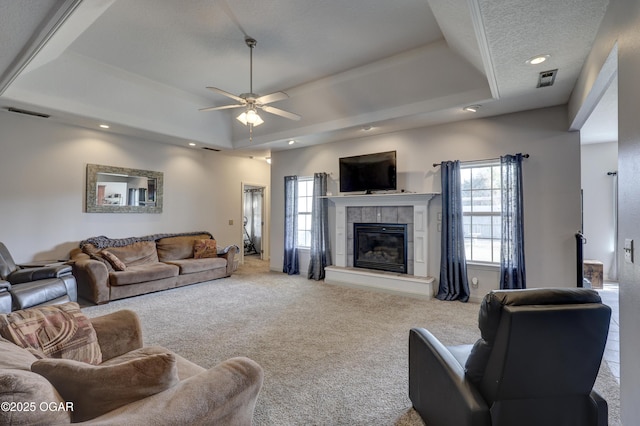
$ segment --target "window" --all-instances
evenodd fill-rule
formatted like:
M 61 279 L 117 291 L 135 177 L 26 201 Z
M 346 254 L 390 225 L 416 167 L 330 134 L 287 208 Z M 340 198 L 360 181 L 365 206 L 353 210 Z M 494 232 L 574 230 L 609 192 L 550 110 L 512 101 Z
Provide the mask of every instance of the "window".
M 301 248 L 309 248 L 311 241 L 311 221 L 313 190 L 313 177 L 298 177 L 298 239 L 297 246 Z
M 499 162 L 480 165 L 461 166 L 461 178 L 463 221 L 466 257 L 468 261 L 499 263 L 501 254 L 501 168 Z

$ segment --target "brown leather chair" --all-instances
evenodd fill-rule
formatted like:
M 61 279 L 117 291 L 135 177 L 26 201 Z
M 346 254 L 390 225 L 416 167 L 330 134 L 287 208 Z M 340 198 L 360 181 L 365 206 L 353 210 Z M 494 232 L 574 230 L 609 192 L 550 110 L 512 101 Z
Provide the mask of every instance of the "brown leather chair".
M 425 329 L 415 328 L 409 332 L 409 396 L 414 407 L 428 426 L 472 425 L 499 426 L 608 425 L 607 402 L 592 389 L 600 367 L 608 333 L 611 309 L 602 303 L 599 295 L 593 289 L 537 289 L 493 291 L 485 297 L 480 307 L 479 322 L 482 337 L 473 345 L 467 345 L 446 347 Z
M 0 276 L 1 282 L 0 289 L 6 289 L 11 296 L 12 302 L 10 306 L 12 310 L 18 310 L 40 305 L 49 305 L 77 301 L 77 285 L 70 265 L 62 265 L 28 268 L 22 268 L 16 265 L 6 246 L 0 242 Z M 7 296 L 0 290 L 0 310 L 6 313 L 7 305 Z

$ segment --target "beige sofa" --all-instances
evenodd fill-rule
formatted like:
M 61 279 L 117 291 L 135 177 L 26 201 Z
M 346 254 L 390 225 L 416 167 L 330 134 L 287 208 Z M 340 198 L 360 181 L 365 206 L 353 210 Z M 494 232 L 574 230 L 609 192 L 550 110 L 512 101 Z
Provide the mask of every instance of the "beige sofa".
M 140 324 L 137 315 L 132 311 L 124 310 L 88 320 L 74 305 L 67 304 L 66 309 L 74 319 L 82 318 L 81 328 L 91 328 L 92 344 L 98 343 L 102 361 L 94 365 L 67 357 L 57 358 L 35 357 L 32 349 L 26 349 L 0 336 L 0 425 L 42 425 L 75 423 L 98 425 L 251 425 L 256 401 L 263 382 L 263 370 L 256 362 L 244 357 L 231 358 L 207 370 L 164 348 L 157 346 L 143 346 Z M 6 332 L 7 315 L 0 316 L 4 336 Z M 69 332 L 60 326 L 56 341 Z M 18 312 L 35 311 L 37 307 Z M 72 346 L 78 346 L 77 340 Z
M 78 296 L 97 304 L 102 304 L 110 301 L 147 293 L 230 276 L 236 267 L 235 255 L 239 248 L 234 245 L 215 251 L 212 256 L 195 258 L 194 246 L 203 242 L 215 242 L 213 236 L 206 232 L 176 234 L 161 234 L 121 239 L 112 239 L 101 236 L 82 241 L 79 248 L 72 251 L 70 257 L 73 273 L 77 280 Z

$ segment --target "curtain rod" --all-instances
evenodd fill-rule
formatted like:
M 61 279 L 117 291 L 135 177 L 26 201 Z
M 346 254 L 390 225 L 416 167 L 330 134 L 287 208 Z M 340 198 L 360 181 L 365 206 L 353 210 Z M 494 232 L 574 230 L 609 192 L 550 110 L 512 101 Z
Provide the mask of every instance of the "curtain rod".
M 491 158 L 475 160 L 463 161 L 460 162 L 462 163 L 481 162 L 494 160 L 498 160 L 501 158 L 499 157 L 497 158 Z M 530 156 L 529 154 L 525 154 L 519 153 L 515 155 L 521 154 L 523 157 L 524 158 L 529 158 Z M 433 167 L 436 167 L 441 165 L 443 163 L 441 162 L 439 163 L 433 163 Z

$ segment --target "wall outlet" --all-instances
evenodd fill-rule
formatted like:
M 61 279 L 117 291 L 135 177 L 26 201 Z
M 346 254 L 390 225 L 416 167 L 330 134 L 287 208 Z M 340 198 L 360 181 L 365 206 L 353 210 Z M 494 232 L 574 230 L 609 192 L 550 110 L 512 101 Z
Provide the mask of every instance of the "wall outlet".
M 234 222 L 233 219 L 230 219 L 228 222 L 229 225 L 233 225 Z

